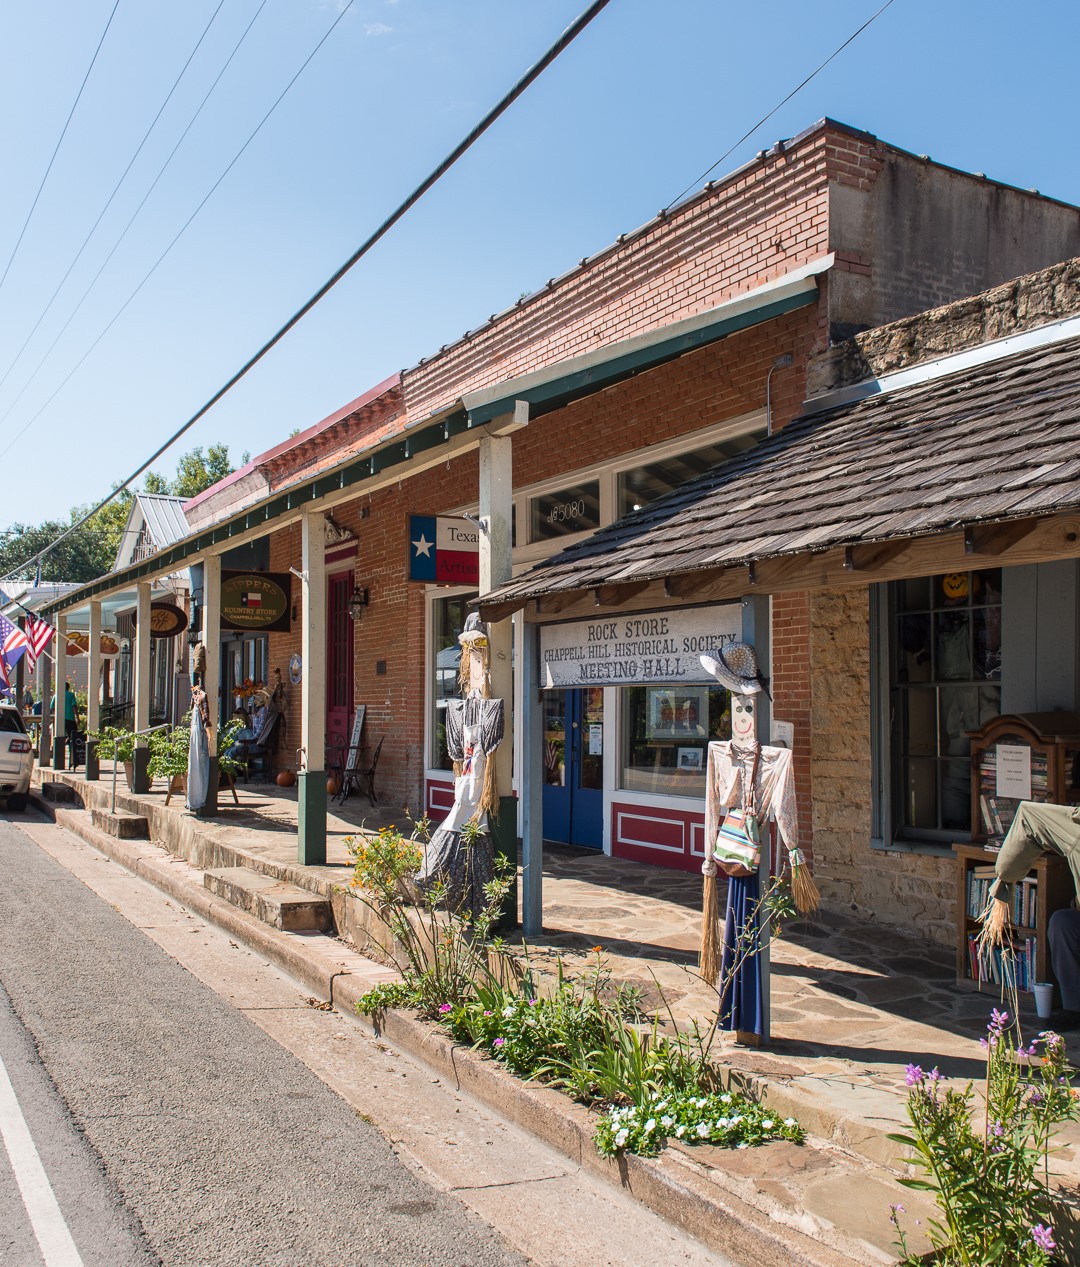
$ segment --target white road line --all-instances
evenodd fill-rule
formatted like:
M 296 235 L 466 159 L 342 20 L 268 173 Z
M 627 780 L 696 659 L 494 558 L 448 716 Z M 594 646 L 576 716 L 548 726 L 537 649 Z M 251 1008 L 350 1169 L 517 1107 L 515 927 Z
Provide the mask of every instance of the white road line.
M 19 1105 L 2 1059 L 0 1059 L 0 1132 L 34 1232 L 47 1267 L 83 1267 L 83 1263 L 67 1226 Z

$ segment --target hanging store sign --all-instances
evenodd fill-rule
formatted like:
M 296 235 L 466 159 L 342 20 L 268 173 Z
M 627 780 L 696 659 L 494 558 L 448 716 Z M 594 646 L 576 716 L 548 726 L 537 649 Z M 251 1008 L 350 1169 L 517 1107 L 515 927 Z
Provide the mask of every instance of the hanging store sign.
M 175 604 L 165 601 L 151 602 L 150 623 L 151 638 L 164 638 L 171 637 L 181 632 L 187 627 L 188 621 L 186 613 Z M 137 628 L 137 610 L 131 613 L 132 626 Z
M 289 573 L 223 572 L 221 590 L 221 628 L 251 632 L 277 632 L 290 630 L 291 577 Z
M 409 520 L 408 578 L 413 581 L 441 584 L 479 585 L 479 528 L 473 523 L 459 517 L 423 515 L 410 515 Z
M 742 605 L 734 604 L 612 616 L 541 628 L 541 678 L 544 688 L 569 688 L 587 685 L 622 685 L 668 683 L 702 683 L 712 685 L 717 681 L 700 665 L 700 655 L 742 639 Z

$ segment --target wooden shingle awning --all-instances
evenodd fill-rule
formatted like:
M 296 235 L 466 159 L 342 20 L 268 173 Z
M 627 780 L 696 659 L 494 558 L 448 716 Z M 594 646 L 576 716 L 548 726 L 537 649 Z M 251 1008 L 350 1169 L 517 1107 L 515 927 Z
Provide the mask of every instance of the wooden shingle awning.
M 500 619 L 524 607 L 530 619 L 566 618 L 632 603 L 637 608 L 669 601 L 708 602 L 748 595 L 833 587 L 975 568 L 1080 556 L 1080 337 L 1075 336 L 799 418 L 761 443 L 543 562 L 479 600 L 484 619 Z

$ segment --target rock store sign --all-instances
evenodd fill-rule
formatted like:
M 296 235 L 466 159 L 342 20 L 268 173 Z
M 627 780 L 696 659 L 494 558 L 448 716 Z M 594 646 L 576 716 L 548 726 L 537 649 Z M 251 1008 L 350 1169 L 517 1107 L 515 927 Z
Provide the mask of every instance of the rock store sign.
M 741 638 L 742 620 L 741 604 L 732 604 L 615 616 L 541 627 L 542 680 L 545 688 L 570 688 L 591 685 L 625 685 L 681 682 L 714 684 L 716 680 L 705 671 L 699 660 L 700 653 L 718 649 Z

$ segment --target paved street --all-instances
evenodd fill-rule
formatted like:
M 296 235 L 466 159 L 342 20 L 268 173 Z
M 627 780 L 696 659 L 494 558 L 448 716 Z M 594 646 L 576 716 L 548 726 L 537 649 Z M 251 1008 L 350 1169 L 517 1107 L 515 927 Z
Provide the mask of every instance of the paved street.
M 0 1091 L 0 1120 L 9 1157 L 0 1152 L 0 1263 L 60 1267 L 155 1263 L 174 1265 L 455 1264 L 715 1264 L 721 1261 L 650 1214 L 376 1043 L 348 1019 L 309 1005 L 297 984 L 64 831 L 29 819 L 25 830 L 0 819 L 0 1055 L 56 1203 L 51 1209 L 29 1174 Z

